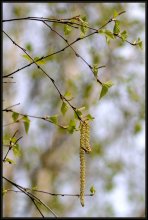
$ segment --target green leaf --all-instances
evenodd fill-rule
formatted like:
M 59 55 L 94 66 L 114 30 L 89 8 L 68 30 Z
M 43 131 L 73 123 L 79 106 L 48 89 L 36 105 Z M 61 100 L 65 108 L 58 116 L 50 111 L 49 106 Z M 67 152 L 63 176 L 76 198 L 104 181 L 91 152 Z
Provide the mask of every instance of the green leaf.
M 84 16 L 79 19 L 81 22 L 81 26 L 80 27 L 81 33 L 80 37 L 83 38 L 86 34 L 88 30 L 88 24 L 87 20 L 86 22 L 87 18 L 88 17 Z
M 72 95 L 68 90 L 67 92 L 65 92 L 64 96 L 68 101 L 69 99 L 69 101 L 73 99 Z
M 139 133 L 142 129 L 141 124 L 138 122 L 137 122 L 134 127 L 134 134 L 135 134 Z
M 47 118 L 52 122 L 52 123 L 57 125 L 58 121 L 58 117 L 57 119 L 58 115 L 54 115 Z
M 143 44 L 140 38 L 138 38 L 137 43 L 137 44 L 139 47 L 139 48 L 143 49 Z
M 4 196 L 8 191 L 9 190 L 3 189 L 2 195 Z
M 82 26 L 80 26 L 81 33 L 81 37 L 84 37 L 86 34 L 88 30 L 88 26 L 87 28 L 88 24 L 87 22 L 82 22 Z
M 32 59 L 26 54 L 22 55 L 22 57 L 23 57 L 27 60 L 32 62 Z
M 72 134 L 76 128 L 76 123 L 74 119 L 73 120 L 71 119 L 69 123 L 69 125 L 67 129 L 69 132 L 70 133 Z
M 118 13 L 115 9 L 113 13 L 113 18 L 116 18 L 118 15 Z
M 87 18 L 88 17 L 85 16 L 81 17 L 81 21 L 86 22 Z
M 112 81 L 108 81 L 104 83 L 103 82 L 104 86 L 106 86 L 107 88 L 111 88 L 109 87 L 113 86 L 113 82 Z
M 112 39 L 114 39 L 115 38 L 113 33 L 111 31 L 107 30 L 104 31 L 104 32 L 106 36 Z
M 90 192 L 93 194 L 95 194 L 96 190 L 95 190 L 94 186 L 91 186 L 90 188 Z
M 127 32 L 125 29 L 121 34 L 120 34 L 123 41 L 125 41 L 127 38 L 128 37 Z
M 30 119 L 26 116 L 25 116 L 21 119 L 24 121 L 24 125 L 26 133 L 27 135 L 29 130 L 30 124 Z
M 107 35 L 106 37 L 106 41 L 109 46 L 110 43 L 110 39 Z
M 114 39 L 115 38 L 114 34 L 110 31 L 105 29 L 101 29 L 103 30 L 98 30 L 98 33 L 103 34 L 105 34 L 107 44 L 111 43 L 110 42 L 110 39 Z
M 11 137 L 13 138 L 10 138 L 11 143 L 16 143 L 17 140 L 16 137 Z
M 10 137 L 11 138 L 8 134 L 5 134 L 3 137 L 3 145 L 9 145 L 10 141 Z
M 143 44 L 141 40 L 138 44 L 139 48 L 142 49 L 143 49 Z
M 13 121 L 16 122 L 19 116 L 19 113 L 15 112 L 13 112 L 12 115 Z
M 80 108 L 78 108 L 78 111 L 83 111 L 87 108 L 84 106 Z
M 74 114 L 76 119 L 78 119 L 78 115 L 80 118 L 82 116 L 82 112 L 80 110 L 76 109 L 76 112 Z
M 100 94 L 100 98 L 98 99 L 100 99 L 107 94 L 108 90 L 113 84 L 111 81 L 107 81 L 107 82 L 102 84 L 102 89 Z
M 90 114 L 89 113 L 86 117 L 87 119 L 91 120 L 96 119 Z
M 21 156 L 21 151 L 19 145 L 20 144 L 15 144 L 12 149 L 15 156 L 17 157 Z
M 132 100 L 136 102 L 139 101 L 139 97 L 137 92 L 132 88 L 131 87 L 127 87 L 127 89 L 129 96 L 131 99 Z
M 64 33 L 65 35 L 69 35 L 71 33 L 72 29 L 69 25 L 65 24 L 67 25 L 64 25 Z
M 34 60 L 34 62 L 35 60 L 37 64 L 41 65 L 42 64 L 46 64 L 46 61 L 44 60 L 40 60 L 39 59 L 40 59 L 40 57 L 36 56 L 38 57 L 33 58 L 33 60 L 27 55 L 27 54 L 21 56 L 23 56 L 23 57 L 31 62 Z M 37 60 L 38 59 L 39 61 L 38 61 Z
M 120 25 L 119 27 L 120 21 L 118 20 L 116 20 L 115 23 L 113 30 L 114 35 L 115 34 L 119 34 L 120 32 Z
M 46 64 L 46 61 L 42 59 L 42 60 L 39 60 L 40 59 L 40 57 L 36 57 L 34 58 L 34 61 L 37 61 L 36 63 L 39 64 L 39 65 Z M 37 61 L 38 59 L 39 61 Z
M 67 103 L 63 101 L 62 103 L 61 110 L 61 111 L 64 116 L 67 111 L 68 109 L 68 107 Z
M 7 158 L 4 160 L 10 164 L 16 164 L 14 161 L 9 158 Z
M 60 125 L 60 128 L 65 130 L 66 129 L 70 126 L 66 125 Z
M 99 28 L 98 33 L 103 34 L 105 33 L 105 29 L 100 29 Z
M 100 99 L 107 94 L 108 90 L 108 88 L 106 86 L 102 85 L 102 89 L 100 94 L 100 98 L 98 99 Z
M 94 74 L 95 77 L 97 77 L 98 73 L 98 66 L 94 64 L 92 70 Z
M 37 190 L 38 189 L 37 186 L 33 186 L 31 189 L 33 190 Z
M 27 43 L 25 47 L 30 53 L 33 49 L 31 43 Z

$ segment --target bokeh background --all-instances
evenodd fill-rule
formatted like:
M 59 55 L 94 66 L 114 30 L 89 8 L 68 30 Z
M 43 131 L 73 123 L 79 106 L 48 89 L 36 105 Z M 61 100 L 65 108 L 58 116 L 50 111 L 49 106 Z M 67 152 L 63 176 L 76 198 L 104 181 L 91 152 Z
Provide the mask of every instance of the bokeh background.
M 37 194 L 58 216 L 65 217 L 140 217 L 145 215 L 145 87 L 145 3 L 80 3 L 3 3 L 3 19 L 34 16 L 56 18 L 69 18 L 77 15 L 86 16 L 90 27 L 98 28 L 111 18 L 114 10 L 119 11 L 126 10 L 125 14 L 119 16 L 122 30 L 126 29 L 129 35 L 128 40 L 132 42 L 139 37 L 143 40 L 143 50 L 140 49 L 118 39 L 112 40 L 108 46 L 103 35 L 94 35 L 78 42 L 72 46 L 89 64 L 106 65 L 106 68 L 99 70 L 99 79 L 104 82 L 109 80 L 113 81 L 114 85 L 105 97 L 99 100 L 99 96 L 101 88 L 94 78 L 88 66 L 68 48 L 63 52 L 51 57 L 46 64 L 41 67 L 53 78 L 63 94 L 69 90 L 74 98 L 71 102 L 76 107 L 86 106 L 86 110 L 96 119 L 91 122 L 91 139 L 92 153 L 86 157 L 87 172 L 86 177 L 86 193 L 90 193 L 90 187 L 94 185 L 96 192 L 94 196 L 85 198 L 85 208 L 81 207 L 78 197 L 59 197 L 42 194 Z M 42 120 L 30 118 L 31 122 L 29 133 L 25 133 L 23 122 L 3 127 L 4 137 L 11 136 L 18 127 L 19 135 L 24 137 L 19 141 L 22 153 L 20 158 L 15 158 L 11 152 L 9 157 L 15 160 L 16 165 L 4 163 L 3 168 L 4 176 L 25 187 L 32 187 L 37 186 L 38 189 L 55 193 L 79 193 L 79 131 L 70 134 L 47 122 Z M 3 83 L 3 108 L 7 107 L 20 102 L 13 110 L 26 114 L 41 116 L 59 114 L 60 124 L 68 124 L 74 113 L 70 108 L 64 117 L 59 110 L 62 103 L 57 92 L 52 84 L 35 65 L 31 66 L 14 74 L 13 83 Z M 3 23 L 3 28 L 21 47 L 28 48 L 31 56 L 43 56 L 67 46 L 65 42 L 40 22 L 34 21 L 14 21 Z M 39 215 L 31 200 L 21 193 L 9 192 L 4 195 L 3 206 L 3 217 L 38 217 Z M 3 34 L 3 75 L 8 74 L 28 63 L 23 56 L 23 52 L 10 41 L 7 37 Z M 64 36 L 63 24 L 50 23 L 51 27 Z M 3 112 L 3 126 L 12 122 L 12 114 Z M 79 30 L 75 30 L 66 38 L 71 42 L 80 36 Z M 4 188 L 14 189 L 13 187 L 4 181 Z M 51 213 L 43 210 L 45 216 L 52 217 Z M 106 28 L 112 30 L 114 24 L 110 24 Z M 4 156 L 7 149 L 4 148 Z

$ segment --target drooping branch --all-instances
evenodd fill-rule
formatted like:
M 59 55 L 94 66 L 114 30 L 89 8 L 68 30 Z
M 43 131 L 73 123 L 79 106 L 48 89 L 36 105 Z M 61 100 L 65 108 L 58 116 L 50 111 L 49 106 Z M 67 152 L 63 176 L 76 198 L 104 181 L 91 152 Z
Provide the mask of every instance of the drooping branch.
M 41 190 L 26 188 L 25 187 L 26 191 L 34 191 L 34 192 L 46 194 L 51 196 L 55 196 L 68 197 L 80 197 L 80 194 L 75 194 L 61 193 L 53 193 Z M 13 192 L 20 193 L 20 191 L 10 189 L 6 189 L 7 192 Z M 94 196 L 94 194 L 92 193 L 88 194 L 84 194 L 85 198 L 86 197 Z
M 98 29 L 92 28 L 87 25 L 88 26 L 78 23 L 73 22 L 70 20 L 74 18 L 78 20 L 79 20 L 79 16 L 75 16 L 75 17 L 68 19 L 52 19 L 40 17 L 31 17 L 21 18 L 13 19 L 3 20 L 3 22 L 17 21 L 26 20 L 33 20 L 45 23 L 48 22 L 57 22 L 63 24 L 74 24 L 79 26 L 88 27 L 86 28 L 91 29 L 95 31 L 85 36 L 80 38 L 80 37 L 74 40 L 73 42 L 69 43 L 68 44 L 68 45 L 61 49 L 45 56 L 43 56 L 35 61 L 37 62 L 47 58 L 62 52 L 69 47 L 79 41 L 91 36 L 95 34 L 98 34 L 100 30 L 106 26 L 111 22 L 115 20 L 114 18 L 111 18 L 104 24 Z M 3 78 L 7 78 L 23 69 L 24 69 L 30 66 L 34 63 L 34 61 L 16 70 L 9 74 L 3 76 Z M 138 45 L 136 44 L 138 43 L 132 43 L 127 40 L 124 40 L 128 43 L 134 46 Z M 91 70 L 91 66 L 81 57 L 81 58 L 90 68 Z M 119 16 L 124 13 L 126 12 L 124 10 L 117 15 Z M 115 36 L 121 39 L 123 39 L 118 35 L 117 35 Z M 98 79 L 97 81 L 101 84 L 100 80 Z M 64 21 L 67 20 L 69 21 Z
M 9 147 L 7 152 L 6 153 L 6 154 L 3 159 L 3 162 L 5 162 L 7 158 L 8 154 L 10 151 L 17 143 L 23 136 L 22 136 L 18 138 L 17 138 L 15 142 L 12 142 L 12 140 L 15 136 L 18 131 L 19 130 L 16 130 L 13 135 L 10 139 L 10 141 L 8 145 L 5 146 Z
M 67 98 L 63 96 L 55 82 L 55 80 L 47 74 L 45 70 L 44 71 L 42 67 L 39 67 L 41 66 L 37 64 L 37 61 L 36 61 L 27 53 L 25 49 L 16 43 L 5 31 L 3 31 L 6 36 L 12 41 L 12 43 L 22 50 L 33 62 L 37 67 L 39 69 L 48 77 L 56 89 L 62 101 L 65 100 L 73 110 L 77 116 L 80 121 L 82 121 L 81 117 L 79 116 L 76 110 L 77 108 L 73 106 Z
M 22 116 L 24 117 L 28 116 L 27 117 L 39 119 L 49 122 L 53 124 L 53 123 L 53 121 L 48 118 L 50 117 L 46 116 L 37 116 L 26 114 L 21 113 L 14 111 L 11 109 L 3 109 L 2 111 L 6 112 L 15 113 L 13 112 L 17 113 Z M 18 119 L 17 120 L 17 121 L 3 126 L 8 126 L 8 125 L 16 123 L 20 121 L 21 119 L 22 118 Z M 65 128 L 65 126 L 58 124 L 54 124 L 55 125 L 56 125 L 61 128 Z
M 17 184 L 14 182 L 10 180 L 3 176 L 2 178 L 4 179 L 12 185 L 19 189 L 22 193 L 26 194 L 29 198 L 35 202 L 36 202 L 42 205 L 50 211 L 54 216 L 54 217 L 58 217 L 56 213 L 55 215 L 55 212 L 40 199 L 36 196 L 32 194 L 33 193 L 27 191 L 26 188 L 23 187 L 18 184 Z M 36 204 L 35 207 L 37 208 Z M 37 209 L 38 211 L 40 210 L 38 209 Z M 41 215 L 41 210 L 40 213 Z

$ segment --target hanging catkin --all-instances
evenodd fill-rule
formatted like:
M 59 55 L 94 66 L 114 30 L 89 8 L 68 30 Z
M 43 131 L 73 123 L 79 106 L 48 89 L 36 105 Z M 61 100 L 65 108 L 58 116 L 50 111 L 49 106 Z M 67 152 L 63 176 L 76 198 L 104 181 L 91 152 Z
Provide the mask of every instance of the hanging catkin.
M 80 122 L 80 201 L 82 206 L 84 207 L 84 202 L 85 186 L 85 152 L 88 153 L 91 151 L 90 144 L 89 145 L 90 133 L 90 129 L 88 121 L 82 121 L 84 122 Z

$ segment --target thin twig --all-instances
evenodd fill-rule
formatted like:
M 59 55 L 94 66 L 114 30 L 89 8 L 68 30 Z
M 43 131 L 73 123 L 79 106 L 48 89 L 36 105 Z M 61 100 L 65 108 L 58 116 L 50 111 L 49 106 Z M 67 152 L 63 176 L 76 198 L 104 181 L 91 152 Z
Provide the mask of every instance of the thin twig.
M 15 104 L 4 109 L 1 111 L 5 111 L 8 110 L 8 109 L 18 105 L 20 105 L 20 103 L 16 103 L 18 104 Z
M 40 119 L 51 123 L 54 124 L 53 122 L 54 121 L 49 120 L 48 117 L 49 116 L 43 116 L 45 117 L 39 116 L 35 116 L 27 114 L 20 113 L 15 111 L 15 112 L 24 117 L 27 117 L 25 116 L 32 118 Z M 21 120 L 21 118 L 19 119 L 16 120 L 18 121 L 4 125 L 2 126 L 6 126 L 17 123 Z M 1 111 L 9 112 L 13 113 L 14 111 L 11 109 L 5 109 Z M 61 128 L 65 128 L 65 126 L 64 125 L 56 124 L 54 125 L 56 125 Z
M 19 137 L 14 143 L 12 142 L 12 138 L 14 138 L 17 132 L 18 132 L 18 130 L 15 131 L 12 137 L 10 138 L 9 148 L 8 148 L 8 151 L 6 152 L 6 155 L 4 156 L 4 158 L 3 158 L 3 162 L 5 162 L 9 152 L 10 152 L 11 149 L 13 148 L 13 146 L 15 146 L 19 140 L 22 138 L 23 136 Z M 13 145 L 12 145 L 13 144 Z
M 89 67 L 93 74 L 94 75 L 92 66 L 79 54 L 75 51 L 73 47 L 69 44 L 67 39 L 66 39 L 60 34 L 55 30 L 54 29 L 49 26 L 51 25 L 49 25 L 44 21 L 42 22 L 48 27 L 59 36 L 61 37 L 59 38 L 61 38 L 69 45 L 67 46 L 71 46 L 70 47 L 73 51 L 76 56 L 77 57 L 78 57 Z M 102 82 L 100 80 L 96 80 L 101 84 L 102 86 Z
M 2 82 L 6 84 L 7 83 L 17 83 L 15 82 Z
M 32 197 L 31 199 L 32 201 L 41 215 L 44 219 L 44 216 L 39 208 L 36 203 L 34 199 Z
M 47 74 L 43 69 L 44 68 L 42 68 L 36 63 L 38 62 L 34 60 L 26 51 L 26 50 L 16 43 L 5 31 L 3 31 L 5 34 L 13 43 L 15 45 L 23 51 L 33 62 L 37 67 L 38 68 L 48 77 L 56 89 L 59 94 L 61 100 L 63 101 L 63 99 L 66 101 L 73 110 L 77 116 L 80 121 L 82 121 L 81 117 L 79 116 L 76 110 L 76 107 L 72 106 L 72 105 L 69 101 L 69 100 L 64 97 L 57 86 L 54 79 Z
M 48 55 L 44 56 L 43 56 L 37 60 L 35 61 L 37 62 L 41 60 L 45 59 L 49 57 L 64 51 L 66 49 L 70 46 L 81 40 L 83 40 L 83 39 L 88 37 L 94 34 L 99 33 L 99 30 L 100 30 L 108 24 L 113 21 L 114 21 L 114 18 L 109 19 L 104 25 L 103 25 L 98 29 L 94 29 L 94 27 L 93 30 L 95 30 L 95 31 L 87 35 L 82 38 L 78 38 L 72 42 L 67 46 L 63 48 L 62 49 Z M 41 22 L 45 21 L 58 22 L 56 21 L 63 23 L 62 19 L 52 19 L 40 17 L 41 18 L 35 17 L 26 17 L 28 18 L 23 18 L 13 19 L 3 20 L 3 22 L 13 21 L 18 20 L 30 20 L 43 21 Z M 34 63 L 35 62 L 32 62 L 16 70 L 9 74 L 3 76 L 3 78 L 5 78 L 9 77 L 14 74 L 23 69 L 28 67 Z M 134 44 L 126 40 L 126 42 L 131 44 L 131 45 L 135 46 L 137 44 Z M 119 13 L 118 16 L 126 12 L 127 11 L 123 11 Z M 75 23 L 78 25 L 84 26 L 85 25 Z M 77 16 L 74 18 L 78 17 L 80 16 Z M 88 27 L 89 29 L 91 28 L 89 27 Z M 100 83 L 101 85 L 101 82 Z
M 54 213 L 56 212 L 52 212 L 54 211 L 43 202 L 38 198 L 31 193 L 26 191 L 26 188 L 23 187 L 15 183 L 3 176 L 2 178 L 4 179 L 16 187 L 20 190 L 22 190 L 20 191 L 24 193 L 32 200 L 33 198 L 33 200 L 38 202 L 48 209 L 55 217 L 59 217 Z
M 79 194 L 74 194 L 60 193 L 53 193 L 45 191 L 35 189 L 25 188 L 27 191 L 32 191 L 45 194 L 53 196 L 60 196 L 65 197 L 63 196 L 68 197 L 78 197 L 81 195 Z M 85 194 L 84 196 L 88 197 L 86 196 L 90 197 L 88 196 L 94 196 L 94 194 L 92 193 L 90 194 Z M 11 190 L 13 189 L 7 189 L 7 191 L 17 192 L 16 193 L 21 191 Z

